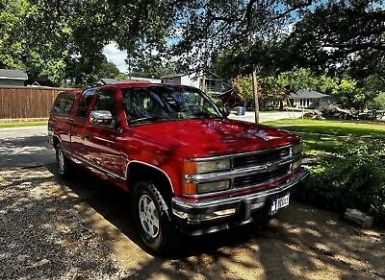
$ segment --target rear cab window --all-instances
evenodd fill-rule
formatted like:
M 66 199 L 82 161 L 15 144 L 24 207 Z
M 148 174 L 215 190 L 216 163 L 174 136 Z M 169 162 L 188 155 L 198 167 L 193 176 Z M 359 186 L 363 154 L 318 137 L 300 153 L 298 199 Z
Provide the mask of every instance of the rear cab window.
M 63 115 L 67 115 L 70 113 L 73 106 L 75 100 L 75 96 L 70 92 L 63 92 L 58 95 L 54 104 L 53 109 L 52 111 L 56 114 Z

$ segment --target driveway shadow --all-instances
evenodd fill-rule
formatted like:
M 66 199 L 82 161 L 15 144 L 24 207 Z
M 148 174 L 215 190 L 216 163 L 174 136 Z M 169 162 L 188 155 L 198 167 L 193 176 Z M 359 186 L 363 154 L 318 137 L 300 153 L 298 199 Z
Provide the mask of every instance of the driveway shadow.
M 342 222 L 334 214 L 294 202 L 290 209 L 274 219 L 267 228 L 259 229 L 254 225 L 236 228 L 230 231 L 197 238 L 186 237 L 179 252 L 167 258 L 161 258 L 149 256 L 133 265 L 127 261 L 121 264 L 130 271 L 128 279 L 157 279 L 160 275 L 167 279 L 211 278 L 216 279 L 296 279 L 300 278 L 331 279 L 373 279 L 373 277 L 385 278 L 385 270 L 381 264 L 385 256 L 385 243 L 384 236 L 375 231 L 371 233 L 364 232 Z M 118 235 L 122 233 L 137 245 L 142 246 L 135 232 L 130 215 L 131 211 L 128 195 L 98 178 L 83 171 L 79 171 L 79 175 L 70 180 L 64 180 L 57 175 L 55 167 L 50 164 L 49 169 L 54 175 L 56 181 L 68 187 L 79 196 L 80 200 L 88 204 L 105 219 L 119 229 L 119 232 L 108 230 L 100 232 L 103 236 L 109 236 L 110 240 L 118 239 Z M 113 242 L 109 244 L 111 251 L 117 251 Z
M 52 147 L 48 144 L 47 140 L 48 140 L 47 136 L 33 135 L 35 136 L 13 137 L 6 137 L 0 138 L 0 169 L 8 168 L 23 167 L 27 167 L 42 166 L 51 163 L 55 161 L 55 153 Z

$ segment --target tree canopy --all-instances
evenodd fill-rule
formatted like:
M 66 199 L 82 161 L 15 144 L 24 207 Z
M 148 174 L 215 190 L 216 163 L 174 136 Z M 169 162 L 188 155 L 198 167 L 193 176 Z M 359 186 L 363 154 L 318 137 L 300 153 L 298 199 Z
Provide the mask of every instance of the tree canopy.
M 259 0 L 237 1 L 209 0 L 151 0 L 132 2 L 112 0 L 74 1 L 22 0 L 1 0 L 0 18 L 6 23 L 1 25 L 1 67 L 10 68 L 25 68 L 32 76 L 45 75 L 56 82 L 66 78 L 74 79 L 78 84 L 90 83 L 105 61 L 102 51 L 104 46 L 111 41 L 116 42 L 120 48 L 126 50 L 129 61 L 134 68 L 153 54 L 157 53 L 157 65 L 164 66 L 164 63 L 172 58 L 185 70 L 193 70 L 210 66 L 213 54 L 220 48 L 234 48 L 242 46 L 242 50 L 247 52 L 268 38 L 274 39 L 280 31 L 282 25 L 297 12 L 311 5 L 311 0 Z
M 328 1 L 314 9 L 314 11 L 307 11 L 302 19 L 295 24 L 293 31 L 282 43 L 281 54 L 287 54 L 280 56 L 290 63 L 280 63 L 286 64 L 289 68 L 295 66 L 309 67 L 318 72 L 327 72 L 331 74 L 347 72 L 353 77 L 360 80 L 374 74 L 385 74 L 385 68 L 384 64 L 385 60 L 385 11 L 382 5 L 382 1 L 354 0 L 348 1 Z
M 191 71 L 214 67 L 226 77 L 249 73 L 257 67 L 261 76 L 269 76 L 300 68 L 308 68 L 319 75 L 341 76 L 347 73 L 362 86 L 369 76 L 384 76 L 384 25 L 385 15 L 382 0 L 334 0 L 330 1 L 310 0 L 157 0 L 134 1 L 106 0 L 79 1 L 16 0 L 0 0 L 0 67 L 27 70 L 32 77 L 44 76 L 58 84 L 64 79 L 68 79 L 79 85 L 92 84 L 101 72 L 109 68 L 103 52 L 104 45 L 115 41 L 119 48 L 126 51 L 131 71 L 153 76 L 167 74 L 169 69 Z

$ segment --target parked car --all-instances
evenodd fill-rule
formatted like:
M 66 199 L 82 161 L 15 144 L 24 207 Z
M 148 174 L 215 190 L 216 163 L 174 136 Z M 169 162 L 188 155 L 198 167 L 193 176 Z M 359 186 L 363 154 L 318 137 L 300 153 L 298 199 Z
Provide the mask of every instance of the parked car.
M 260 217 L 266 217 L 289 205 L 290 193 L 293 187 L 306 178 L 307 172 L 301 167 L 302 145 L 300 138 L 292 133 L 255 124 L 232 120 L 201 91 L 193 87 L 137 82 L 131 82 L 102 86 L 81 91 L 75 90 L 59 94 L 55 102 L 49 119 L 48 128 L 50 141 L 55 149 L 59 173 L 64 176 L 69 175 L 79 169 L 73 169 L 74 164 L 82 166 L 130 193 L 134 219 L 137 230 L 146 247 L 155 252 L 164 252 L 171 248 L 179 234 L 200 235 L 210 233 L 249 223 Z

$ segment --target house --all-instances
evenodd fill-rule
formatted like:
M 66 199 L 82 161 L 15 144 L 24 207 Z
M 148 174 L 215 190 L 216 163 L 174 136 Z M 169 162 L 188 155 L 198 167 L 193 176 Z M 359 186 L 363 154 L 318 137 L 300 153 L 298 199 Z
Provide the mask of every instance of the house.
M 181 85 L 185 85 L 195 87 L 200 89 L 206 92 L 214 97 L 221 95 L 231 89 L 231 86 L 226 83 L 223 79 L 212 73 L 207 73 L 206 76 L 199 72 L 191 74 L 172 74 L 161 77 L 161 82 L 163 83 Z
M 303 108 L 314 109 L 318 109 L 329 105 L 331 101 L 331 96 L 314 91 L 306 89 L 301 89 L 296 92 L 291 92 L 288 97 L 288 105 L 292 107 Z
M 1 85 L 18 86 L 25 86 L 26 81 L 28 80 L 28 76 L 25 72 L 18 70 L 0 69 L 0 87 Z

